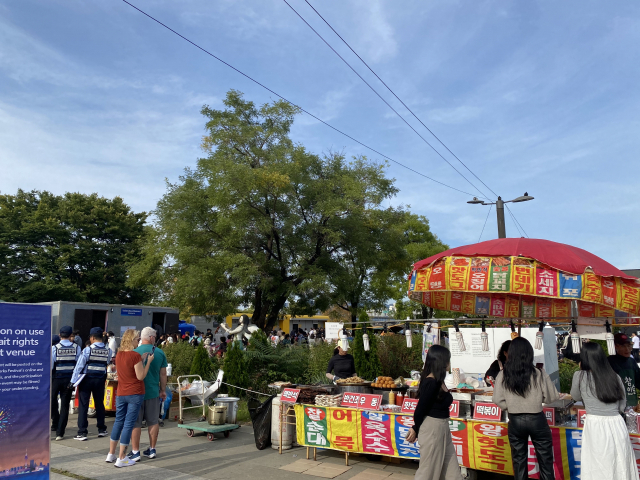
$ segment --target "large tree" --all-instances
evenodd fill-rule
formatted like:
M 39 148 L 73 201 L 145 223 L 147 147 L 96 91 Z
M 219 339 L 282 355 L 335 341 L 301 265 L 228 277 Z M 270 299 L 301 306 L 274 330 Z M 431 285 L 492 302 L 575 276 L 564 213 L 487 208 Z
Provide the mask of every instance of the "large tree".
M 290 139 L 290 129 L 298 110 L 286 102 L 278 101 L 260 106 L 244 99 L 239 92 L 230 91 L 224 100 L 225 108 L 220 111 L 204 106 L 201 113 L 208 119 L 203 146 L 209 153 L 208 157 L 200 159 L 195 170 L 186 170 L 177 183 L 168 184 L 168 190 L 157 206 L 154 232 L 145 248 L 145 258 L 130 271 L 132 285 L 141 286 L 150 281 L 155 285 L 156 295 L 195 314 L 228 314 L 242 305 L 253 307 L 253 322 L 264 329 L 273 326 L 287 301 L 300 309 L 316 310 L 328 306 L 330 283 L 327 278 L 344 242 L 345 222 L 367 218 L 367 210 L 378 209 L 383 200 L 397 193 L 392 181 L 384 176 L 383 166 L 361 157 L 349 162 L 340 154 L 315 155 Z
M 140 304 L 149 299 L 144 289 L 127 287 L 127 264 L 137 261 L 146 213 L 133 213 L 121 198 L 108 199 L 92 194 L 68 193 L 60 197 L 47 192 L 17 190 L 17 195 L 0 195 L 0 299 L 7 301 L 34 302 L 63 300 L 102 303 Z

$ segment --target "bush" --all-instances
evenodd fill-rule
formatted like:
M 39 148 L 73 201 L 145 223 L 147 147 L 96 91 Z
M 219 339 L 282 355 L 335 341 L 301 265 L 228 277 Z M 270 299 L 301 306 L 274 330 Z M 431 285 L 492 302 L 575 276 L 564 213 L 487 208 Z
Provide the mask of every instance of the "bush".
M 191 346 L 184 342 L 175 343 L 167 345 L 162 349 L 167 358 L 167 362 L 172 364 L 172 376 L 176 377 L 190 374 L 193 360 L 197 351 Z
M 568 359 L 564 359 L 559 362 L 559 375 L 561 390 L 560 388 L 561 393 L 570 393 L 573 377 L 574 373 L 579 370 L 579 364 Z
M 215 378 L 216 372 L 214 372 L 214 366 L 205 347 L 200 344 L 195 351 L 195 353 L 190 370 L 190 375 L 199 375 L 205 381 L 213 381 Z
M 247 388 L 249 382 L 248 363 L 246 360 L 244 351 L 242 350 L 239 342 L 234 341 L 228 344 L 228 348 L 223 361 L 223 366 L 224 376 L 223 381 L 238 387 Z M 235 396 L 240 396 L 244 391 L 231 387 L 224 386 L 228 393 Z
M 354 357 L 356 372 L 362 378 L 368 380 L 373 380 L 382 374 L 382 367 L 378 353 L 378 342 L 379 338 L 375 335 L 372 330 L 368 330 L 368 334 L 370 341 L 370 350 L 365 352 L 364 347 L 363 337 L 367 330 L 369 318 L 365 311 L 359 316 L 359 322 L 366 322 L 361 324 L 361 328 L 356 330 L 352 346 L 352 351 L 351 353 Z
M 321 383 L 330 383 L 329 379 L 326 378 L 326 370 L 330 360 L 336 347 L 336 344 L 321 342 L 323 343 L 317 343 L 308 349 L 309 360 L 308 361 L 308 366 L 305 378 L 306 383 L 312 384 Z
M 422 370 L 422 335 L 413 334 L 412 339 L 412 349 L 407 349 L 405 335 L 390 335 L 392 334 L 379 337 L 378 353 L 380 360 L 383 375 L 395 378 L 401 376 L 409 379 L 411 370 Z

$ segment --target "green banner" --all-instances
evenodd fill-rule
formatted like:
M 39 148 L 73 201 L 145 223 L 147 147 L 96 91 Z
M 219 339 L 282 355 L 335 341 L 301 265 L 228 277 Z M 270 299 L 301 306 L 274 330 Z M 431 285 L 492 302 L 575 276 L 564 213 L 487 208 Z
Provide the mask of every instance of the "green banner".
M 510 290 L 511 266 L 510 257 L 497 257 L 492 259 L 490 269 L 489 291 L 496 292 L 509 292 Z
M 304 428 L 306 444 L 314 446 L 331 448 L 328 440 L 327 417 L 327 413 L 326 408 L 314 406 L 310 406 L 304 405 Z

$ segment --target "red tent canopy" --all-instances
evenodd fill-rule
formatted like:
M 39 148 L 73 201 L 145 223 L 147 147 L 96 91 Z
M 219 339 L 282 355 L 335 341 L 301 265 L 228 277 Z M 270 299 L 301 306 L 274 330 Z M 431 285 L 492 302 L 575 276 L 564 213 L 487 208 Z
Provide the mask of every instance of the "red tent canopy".
M 591 268 L 596 275 L 607 277 L 613 276 L 631 280 L 637 280 L 636 278 L 628 275 L 602 259 L 582 249 L 568 245 L 541 239 L 515 238 L 506 238 L 504 239 L 497 239 L 451 249 L 415 263 L 413 269 L 414 271 L 431 264 L 442 257 L 451 256 L 465 256 L 469 257 L 478 256 L 519 256 L 531 258 L 564 272 L 575 274 L 583 274 L 587 268 Z

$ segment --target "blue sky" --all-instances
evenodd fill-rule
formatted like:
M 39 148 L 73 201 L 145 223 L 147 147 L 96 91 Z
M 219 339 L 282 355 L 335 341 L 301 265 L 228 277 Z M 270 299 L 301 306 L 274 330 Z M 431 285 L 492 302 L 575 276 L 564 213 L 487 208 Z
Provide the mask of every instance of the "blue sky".
M 528 235 L 583 247 L 621 268 L 640 268 L 638 201 L 640 134 L 640 4 L 632 2 L 407 1 L 403 2 L 314 0 L 313 5 L 459 158 L 505 200 L 528 192 L 536 200 L 510 206 Z M 199 111 L 203 104 L 219 108 L 226 92 L 233 87 L 260 104 L 275 97 L 117 0 L 94 3 L 75 0 L 20 1 L 0 3 L 0 192 L 13 194 L 18 188 L 91 193 L 121 197 L 137 211 L 150 211 L 165 191 L 165 179 L 175 181 L 185 167 L 196 164 L 204 123 Z M 132 0 L 134 4 L 299 105 L 365 143 L 412 168 L 467 192 L 478 194 L 387 108 L 282 1 Z M 452 247 L 477 242 L 489 208 L 465 203 L 471 197 L 442 187 L 391 163 L 388 170 L 401 192 L 390 203 L 407 205 L 430 219 L 432 230 Z M 294 125 L 292 137 L 316 153 L 337 150 L 380 158 L 303 114 Z M 334 36 L 303 0 L 289 2 L 430 141 L 429 135 Z M 497 237 L 494 209 L 481 239 Z M 520 235 L 507 213 L 507 236 Z M 438 147 L 453 163 L 457 162 L 442 147 Z

